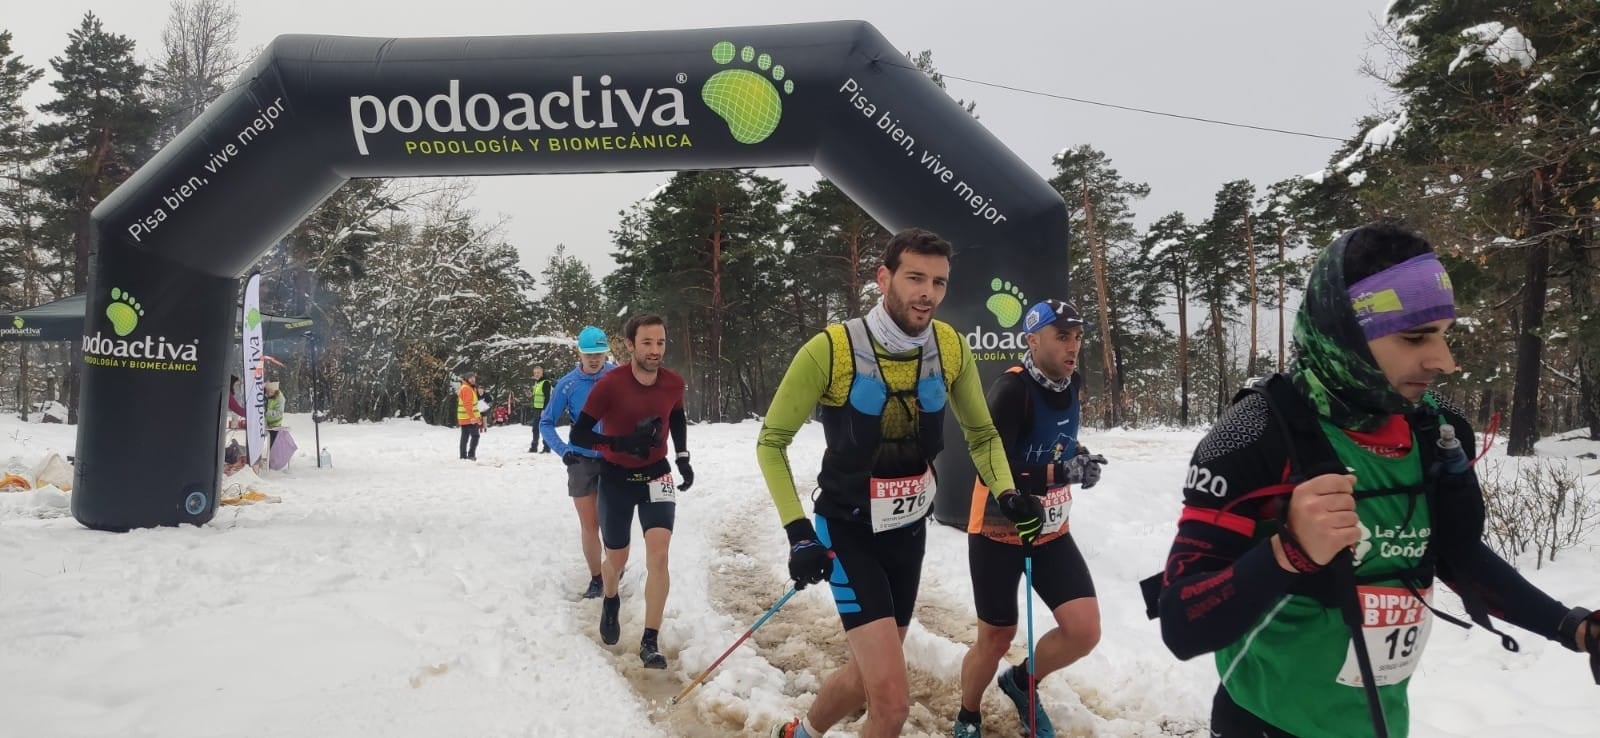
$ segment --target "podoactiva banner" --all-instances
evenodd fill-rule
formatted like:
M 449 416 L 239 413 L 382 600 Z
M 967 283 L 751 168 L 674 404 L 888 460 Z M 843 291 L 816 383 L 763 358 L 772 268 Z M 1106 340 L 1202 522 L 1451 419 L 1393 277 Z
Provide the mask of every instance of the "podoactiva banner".
M 207 521 L 213 515 L 220 472 L 222 394 L 226 391 L 227 309 L 238 275 L 349 178 L 674 170 L 812 165 L 890 230 L 917 225 L 938 232 L 957 246 L 954 277 L 941 317 L 961 328 L 977 351 L 985 378 L 992 378 L 1021 353 L 1020 318 L 1032 298 L 1066 295 L 1067 217 L 1062 198 L 865 22 L 830 23 L 588 35 L 413 39 L 287 36 L 277 38 L 218 101 L 94 211 L 90 316 L 87 333 L 73 513 L 86 526 L 108 529 Z M 935 514 L 946 522 L 963 522 L 974 472 L 954 437 L 940 460 Z
M 245 395 L 247 451 L 249 460 L 253 463 L 260 459 L 265 450 L 267 433 L 264 422 L 265 398 L 264 389 L 265 358 L 259 295 L 261 274 L 255 273 L 250 276 L 245 287 L 241 320 L 241 350 Z

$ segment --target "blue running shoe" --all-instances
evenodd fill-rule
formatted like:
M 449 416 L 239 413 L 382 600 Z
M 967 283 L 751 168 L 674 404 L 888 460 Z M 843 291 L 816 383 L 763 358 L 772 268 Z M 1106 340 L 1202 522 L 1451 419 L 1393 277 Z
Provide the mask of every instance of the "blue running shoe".
M 1029 728 L 1028 710 L 1029 706 L 1029 696 L 1026 689 L 1017 683 L 1013 675 L 1016 669 L 1012 668 L 1004 671 L 997 680 L 997 686 L 1015 705 L 1024 730 Z M 1035 738 L 1054 738 L 1053 727 L 1040 701 L 1036 699 L 1033 710 L 1036 726 Z
M 959 719 L 954 722 L 952 733 L 952 738 L 981 738 L 981 729 L 979 725 L 965 722 Z

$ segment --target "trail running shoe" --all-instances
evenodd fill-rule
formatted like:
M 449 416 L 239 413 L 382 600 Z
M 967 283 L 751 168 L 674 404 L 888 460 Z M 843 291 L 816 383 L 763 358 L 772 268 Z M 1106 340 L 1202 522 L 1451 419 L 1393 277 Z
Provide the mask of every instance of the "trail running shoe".
M 1029 727 L 1029 696 L 1027 690 L 1018 684 L 1013 676 L 1016 668 L 1005 669 L 997 680 L 997 685 L 1001 690 L 1015 705 L 1024 730 L 1027 731 Z M 1033 709 L 1036 725 L 1035 738 L 1054 738 L 1053 727 L 1036 694 Z
M 599 631 L 602 642 L 606 645 L 615 645 L 620 637 L 620 623 L 619 619 L 620 597 L 610 597 L 604 599 L 599 627 Z
M 787 722 L 778 724 L 773 727 L 769 733 L 769 738 L 794 738 L 799 734 L 800 728 L 800 718 L 794 718 Z
M 978 724 L 968 723 L 957 719 L 954 723 L 952 731 L 953 738 L 981 738 L 981 729 Z
M 654 669 L 665 669 L 667 666 L 667 659 L 659 651 L 655 643 L 647 642 L 642 642 L 638 653 L 645 668 Z
M 593 576 L 586 590 L 583 595 L 583 599 L 589 599 L 598 598 L 603 595 L 603 584 L 601 576 Z

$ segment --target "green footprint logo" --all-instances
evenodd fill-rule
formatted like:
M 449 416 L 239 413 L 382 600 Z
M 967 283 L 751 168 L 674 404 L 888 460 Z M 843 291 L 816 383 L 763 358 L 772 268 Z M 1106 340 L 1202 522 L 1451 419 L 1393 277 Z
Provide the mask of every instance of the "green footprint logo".
M 1013 327 L 1021 318 L 1024 312 L 1025 297 L 1019 287 L 995 277 L 991 283 L 991 288 L 994 292 L 985 303 L 986 308 L 992 313 L 1003 328 Z
M 13 322 L 15 329 L 21 329 L 25 327 L 25 323 L 24 319 L 19 316 L 15 316 Z
M 131 333 L 137 326 L 140 317 L 144 315 L 144 310 L 132 295 L 116 287 L 111 290 L 112 303 L 105 311 L 106 316 L 110 319 L 114 332 L 119 336 L 124 337 Z
M 245 324 L 248 329 L 254 329 L 260 325 L 261 321 L 261 315 L 259 309 L 253 307 L 245 314 Z
M 783 94 L 792 94 L 794 87 L 793 81 L 784 79 L 785 71 L 783 65 L 775 65 L 767 53 L 758 54 L 751 45 L 738 49 L 732 42 L 722 41 L 714 45 L 711 51 L 712 58 L 720 65 L 732 62 L 736 54 L 743 63 L 752 64 L 771 77 L 746 69 L 731 68 L 722 70 L 706 80 L 700 93 L 706 105 L 726 122 L 733 139 L 744 144 L 756 144 L 768 138 L 778 126 L 782 115 L 782 98 L 775 83 L 781 81 Z

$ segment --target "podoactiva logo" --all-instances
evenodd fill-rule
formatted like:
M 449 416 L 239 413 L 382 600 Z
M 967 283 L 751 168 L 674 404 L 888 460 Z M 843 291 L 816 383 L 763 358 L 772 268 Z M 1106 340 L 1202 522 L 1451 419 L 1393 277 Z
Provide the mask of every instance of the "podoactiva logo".
M 995 330 L 980 323 L 976 328 L 964 335 L 977 360 L 998 361 L 1013 361 L 1019 359 L 1027 347 L 1025 330 Z M 991 294 L 984 304 L 985 310 L 998 328 L 1006 329 L 1018 328 L 1027 308 L 1026 297 L 1019 286 L 995 276 L 990 283 Z
M 0 336 L 37 337 L 41 335 L 41 329 L 27 326 L 25 319 L 19 316 L 14 316 L 11 326 L 0 327 Z
M 162 336 L 127 337 L 137 330 L 145 312 L 141 304 L 131 293 L 115 287 L 110 291 L 112 302 L 104 312 L 105 320 L 114 336 L 108 338 L 101 329 L 93 335 L 83 335 L 82 348 L 86 363 L 90 365 L 143 370 L 197 372 L 198 341 L 184 342 L 173 342 Z
M 614 87 L 611 74 L 571 76 L 569 85 L 556 89 L 522 91 L 499 95 L 462 89 L 462 80 L 450 79 L 436 95 L 357 95 L 349 97 L 351 129 L 358 153 L 370 156 L 369 137 L 392 131 L 422 135 L 403 142 L 406 154 L 491 154 L 693 147 L 686 128 L 691 125 L 683 89 L 690 77 L 681 71 L 674 76 L 675 85 L 639 88 Z M 766 140 L 777 128 L 783 116 L 783 97 L 793 92 L 794 84 L 783 66 L 754 48 L 722 40 L 711 47 L 711 58 L 720 68 L 700 86 L 701 99 L 726 125 L 731 138 L 749 146 Z M 526 133 L 541 133 L 543 137 L 527 137 Z

